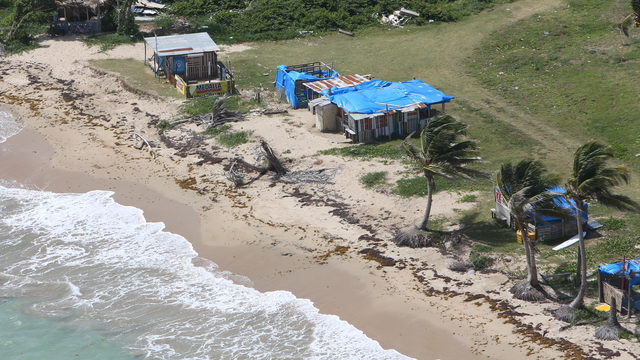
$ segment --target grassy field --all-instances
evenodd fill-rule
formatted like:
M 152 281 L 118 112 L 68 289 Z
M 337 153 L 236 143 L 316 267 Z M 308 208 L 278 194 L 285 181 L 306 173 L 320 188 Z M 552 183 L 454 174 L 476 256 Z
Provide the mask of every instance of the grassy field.
M 521 0 L 508 4 L 503 4 L 459 22 L 389 30 L 371 29 L 349 37 L 337 34 L 322 37 L 252 44 L 253 49 L 229 55 L 240 87 L 272 86 L 276 65 L 301 63 L 319 60 L 331 64 L 341 73 L 369 74 L 385 80 L 406 80 L 416 77 L 456 97 L 447 108 L 448 113 L 469 124 L 469 135 L 480 143 L 482 157 L 488 162 L 480 168 L 494 173 L 502 162 L 538 157 L 563 180 L 569 173 L 574 149 L 587 140 L 596 139 L 613 146 L 622 163 L 631 167 L 634 185 L 620 190 L 636 199 L 640 199 L 640 158 L 634 156 L 640 152 L 640 85 L 638 81 L 640 56 L 640 37 L 625 39 L 616 26 L 630 10 L 628 0 Z M 462 188 L 483 190 L 475 210 L 463 213 L 457 221 L 467 227 L 467 234 L 499 255 L 522 250 L 511 230 L 497 228 L 489 216 L 489 209 L 493 206 L 492 187 L 489 181 Z M 636 247 L 640 233 L 640 221 L 637 216 L 625 215 L 593 205 L 590 212 L 596 217 L 624 219 L 625 227 L 612 229 L 610 224 L 604 228 L 600 239 L 589 241 L 590 265 L 640 254 Z M 397 158 L 400 154 L 397 140 L 377 146 L 370 145 L 331 150 L 326 153 L 367 158 Z M 549 249 L 556 244 L 541 244 L 540 266 L 547 271 L 561 269 L 575 262 L 575 249 L 568 249 L 556 254 Z M 414 187 L 419 180 L 407 179 L 405 186 Z M 375 171 L 385 171 L 382 164 Z
M 102 69 L 120 74 L 124 80 L 130 87 L 155 94 L 154 95 L 178 98 L 185 98 L 177 90 L 163 79 L 157 80 L 153 75 L 153 71 L 141 61 L 130 59 L 107 59 L 105 60 L 95 60 L 89 61 L 92 65 Z

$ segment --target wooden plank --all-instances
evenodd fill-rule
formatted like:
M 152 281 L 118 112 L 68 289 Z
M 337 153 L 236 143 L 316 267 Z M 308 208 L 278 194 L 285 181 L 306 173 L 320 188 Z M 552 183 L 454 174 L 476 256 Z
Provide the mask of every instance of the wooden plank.
M 613 286 L 605 282 L 602 282 L 602 289 L 603 293 L 604 301 L 610 305 L 611 305 L 611 298 L 614 297 L 616 301 L 616 307 L 618 311 L 622 311 L 622 304 L 623 304 L 622 300 L 624 296 L 624 292 L 620 289 L 616 288 Z
M 552 250 L 557 251 L 558 251 L 565 248 L 575 244 L 575 243 L 579 242 L 579 236 L 577 233 L 576 235 L 564 242 L 552 248 Z M 586 236 L 586 232 L 583 232 L 583 237 Z

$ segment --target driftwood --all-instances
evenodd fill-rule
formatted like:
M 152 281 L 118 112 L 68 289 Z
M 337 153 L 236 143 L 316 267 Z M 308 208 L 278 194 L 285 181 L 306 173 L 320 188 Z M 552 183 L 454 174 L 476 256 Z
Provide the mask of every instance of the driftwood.
M 277 110 L 263 111 L 263 114 L 266 115 L 280 114 L 284 113 L 288 113 L 289 112 L 285 109 L 286 110 Z
M 266 141 L 261 140 L 260 145 L 255 148 L 253 154 L 256 164 L 251 164 L 239 158 L 233 160 L 225 176 L 237 186 L 244 186 L 253 182 L 270 171 L 275 172 L 277 180 L 286 183 L 331 183 L 331 181 L 341 169 L 335 168 L 331 169 L 305 170 L 288 171 L 284 166 L 273 150 Z M 243 176 L 241 169 L 246 171 L 259 173 L 258 175 L 247 179 Z
M 353 37 L 354 36 L 356 35 L 352 32 L 348 31 L 338 28 L 337 31 L 342 34 Z
M 139 137 L 141 140 L 141 142 L 139 146 L 138 147 L 139 150 L 142 150 L 144 148 L 145 144 L 149 150 L 151 154 L 153 159 L 157 158 L 156 157 L 155 151 L 151 146 L 147 140 L 139 134 L 138 133 L 134 133 L 133 135 L 134 139 L 135 137 Z
M 258 164 L 263 163 L 265 159 L 267 163 L 267 166 L 253 165 L 239 158 L 234 159 L 229 169 L 226 174 L 227 178 L 234 183 L 236 187 L 248 185 L 258 179 L 269 171 L 274 171 L 279 176 L 285 175 L 287 171 L 284 167 L 279 159 L 275 154 L 273 150 L 265 140 L 260 140 L 260 149 L 254 152 L 254 158 Z M 256 172 L 259 174 L 246 181 L 243 175 L 239 170 L 239 166 L 249 171 Z

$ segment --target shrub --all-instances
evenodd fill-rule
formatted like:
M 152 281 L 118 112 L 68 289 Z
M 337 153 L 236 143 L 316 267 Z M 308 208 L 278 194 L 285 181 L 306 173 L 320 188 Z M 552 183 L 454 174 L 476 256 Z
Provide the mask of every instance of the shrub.
M 482 253 L 487 251 L 487 248 L 490 249 L 489 247 L 481 245 L 477 245 L 472 248 L 470 255 L 469 260 L 474 266 L 475 270 L 482 270 L 488 268 L 493 265 L 494 259 L 488 256 L 483 255 Z
M 374 172 L 368 173 L 360 177 L 360 181 L 366 188 L 370 188 L 384 183 L 384 180 L 388 172 L 384 171 L 380 171 L 382 172 Z

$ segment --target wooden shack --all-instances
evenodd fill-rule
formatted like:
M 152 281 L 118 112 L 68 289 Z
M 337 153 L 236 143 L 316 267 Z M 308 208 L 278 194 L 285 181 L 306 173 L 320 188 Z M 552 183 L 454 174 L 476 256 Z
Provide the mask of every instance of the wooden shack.
M 598 293 L 599 301 L 607 303 L 611 305 L 611 297 L 615 298 L 616 302 L 616 310 L 620 312 L 625 311 L 630 317 L 634 310 L 640 309 L 640 294 L 632 289 L 640 284 L 640 259 L 632 259 L 628 260 L 624 259 L 620 262 L 598 266 Z
M 336 129 L 355 142 L 371 143 L 377 140 L 398 137 L 404 137 L 414 132 L 419 132 L 436 112 L 431 106 L 442 103 L 442 112 L 444 112 L 444 104 L 454 98 L 417 79 L 401 82 L 393 82 L 378 80 L 366 80 L 360 81 L 353 85 L 342 87 L 335 86 L 321 91 L 337 108 L 336 115 Z M 304 85 L 313 89 L 317 82 Z
M 193 97 L 229 93 L 234 92 L 234 83 L 233 74 L 225 65 L 218 61 L 217 53 L 220 49 L 206 32 L 145 38 L 145 62 L 149 63 L 156 76 L 165 78 L 173 85 L 186 97 Z M 153 50 L 153 55 L 147 59 L 147 45 Z
M 63 35 L 68 33 L 79 34 L 86 34 L 102 32 L 101 25 L 102 16 L 112 7 L 112 0 L 56 0 L 56 12 L 54 16 L 53 32 L 59 35 Z

